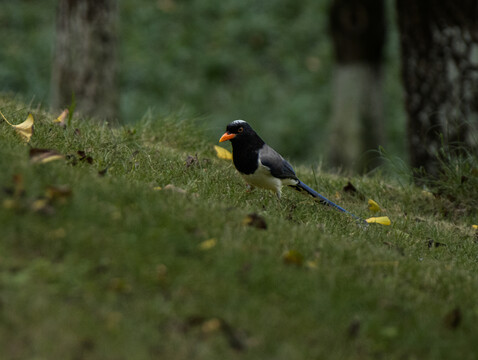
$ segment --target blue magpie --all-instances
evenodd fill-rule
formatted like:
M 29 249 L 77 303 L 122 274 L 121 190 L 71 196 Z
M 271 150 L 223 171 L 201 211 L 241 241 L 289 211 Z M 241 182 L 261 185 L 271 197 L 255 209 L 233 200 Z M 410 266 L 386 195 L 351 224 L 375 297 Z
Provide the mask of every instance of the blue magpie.
M 321 203 L 335 208 L 340 211 L 348 214 L 363 223 L 364 220 L 349 212 L 326 198 L 299 180 L 290 164 L 277 152 L 263 141 L 247 122 L 243 120 L 236 120 L 227 125 L 226 131 L 219 140 L 219 142 L 230 140 L 232 145 L 233 160 L 235 167 L 249 185 L 274 191 L 280 200 L 282 186 L 287 185 L 301 192 L 305 192 L 315 198 Z

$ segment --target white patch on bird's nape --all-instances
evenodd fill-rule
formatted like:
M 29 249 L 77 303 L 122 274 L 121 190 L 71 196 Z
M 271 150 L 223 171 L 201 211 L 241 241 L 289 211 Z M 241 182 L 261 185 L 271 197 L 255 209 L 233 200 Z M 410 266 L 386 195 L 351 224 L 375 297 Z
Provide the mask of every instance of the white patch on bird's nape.
M 244 124 L 246 123 L 246 121 L 238 119 L 239 120 L 233 120 L 235 121 L 231 122 L 231 125 L 235 125 Z

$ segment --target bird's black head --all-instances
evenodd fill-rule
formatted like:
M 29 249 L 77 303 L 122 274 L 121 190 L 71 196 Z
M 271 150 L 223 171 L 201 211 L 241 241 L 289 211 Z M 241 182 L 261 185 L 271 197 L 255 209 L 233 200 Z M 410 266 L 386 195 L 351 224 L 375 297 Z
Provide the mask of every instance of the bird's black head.
M 232 152 L 234 165 L 239 172 L 243 174 L 252 174 L 258 169 L 259 158 L 258 158 L 260 149 L 264 146 L 264 142 L 257 134 L 248 123 L 242 120 L 236 120 L 227 125 L 226 131 L 219 140 L 219 142 L 230 140 L 232 145 L 233 150 Z
M 230 140 L 234 143 L 237 142 L 241 142 L 245 140 L 250 141 L 254 139 L 256 142 L 259 137 L 249 124 L 243 120 L 235 120 L 227 125 L 226 132 L 222 136 L 219 141 L 220 142 Z

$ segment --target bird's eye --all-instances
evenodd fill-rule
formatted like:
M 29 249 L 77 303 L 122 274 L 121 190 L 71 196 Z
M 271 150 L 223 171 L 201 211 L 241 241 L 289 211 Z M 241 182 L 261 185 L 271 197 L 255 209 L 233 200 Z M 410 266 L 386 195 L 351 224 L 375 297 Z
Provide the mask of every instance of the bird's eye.
M 242 133 L 244 129 L 242 128 L 244 127 L 240 127 L 237 131 L 238 133 Z

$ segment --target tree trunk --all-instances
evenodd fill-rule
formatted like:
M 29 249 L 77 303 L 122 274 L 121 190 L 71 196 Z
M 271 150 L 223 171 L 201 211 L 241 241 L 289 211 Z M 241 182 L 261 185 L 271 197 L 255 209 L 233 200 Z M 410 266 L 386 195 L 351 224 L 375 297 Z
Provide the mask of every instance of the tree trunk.
M 69 105 L 74 95 L 76 103 L 76 108 L 82 115 L 89 116 L 111 123 L 117 123 L 118 94 L 116 80 L 116 61 L 115 57 L 116 45 L 116 35 L 117 7 L 116 0 L 59 0 L 57 19 L 57 29 L 55 53 L 52 72 L 51 97 L 52 108 L 60 109 Z
M 384 5 L 382 0 L 333 0 L 330 12 L 330 27 L 336 60 L 333 83 L 333 95 L 331 125 L 331 134 L 329 144 L 329 158 L 333 166 L 343 167 L 343 169 L 361 172 L 366 171 L 378 165 L 378 157 L 375 153 L 366 150 L 377 149 L 384 141 L 382 86 L 382 56 L 385 39 L 385 24 Z
M 478 138 L 477 128 L 478 118 L 478 2 L 474 0 L 444 0 L 440 1 L 422 0 L 397 0 L 396 4 L 401 41 L 402 76 L 405 90 L 406 109 L 408 114 L 408 135 L 411 166 L 416 169 L 421 167 L 430 175 L 438 175 L 437 152 L 443 145 L 449 149 L 456 146 L 476 147 Z

